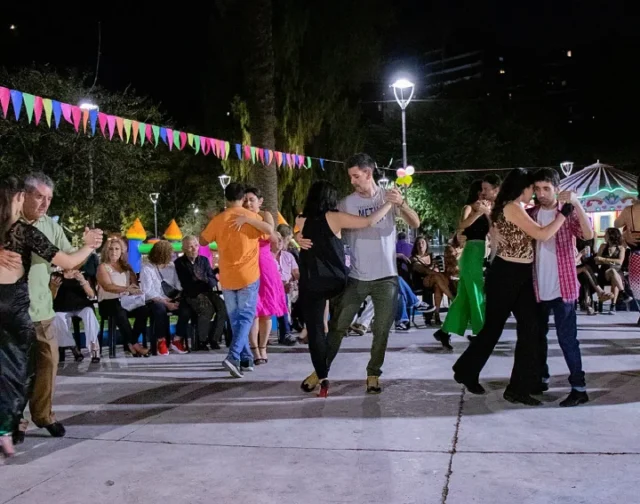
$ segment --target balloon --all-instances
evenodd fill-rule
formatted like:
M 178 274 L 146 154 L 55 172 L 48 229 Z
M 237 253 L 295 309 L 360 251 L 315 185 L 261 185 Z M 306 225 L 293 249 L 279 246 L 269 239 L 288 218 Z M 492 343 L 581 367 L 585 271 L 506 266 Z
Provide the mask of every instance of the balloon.
M 411 175 L 408 175 L 404 177 L 404 184 L 408 186 L 412 184 L 412 180 L 413 180 Z
M 406 173 L 406 175 L 412 176 L 415 172 L 415 168 L 412 166 L 408 166 L 405 171 Z
M 401 178 L 405 176 L 406 174 L 406 173 L 405 169 L 401 168 L 400 168 L 396 170 L 397 177 Z
M 396 179 L 396 184 L 400 186 L 404 185 L 405 182 L 404 181 L 405 177 L 404 176 Z

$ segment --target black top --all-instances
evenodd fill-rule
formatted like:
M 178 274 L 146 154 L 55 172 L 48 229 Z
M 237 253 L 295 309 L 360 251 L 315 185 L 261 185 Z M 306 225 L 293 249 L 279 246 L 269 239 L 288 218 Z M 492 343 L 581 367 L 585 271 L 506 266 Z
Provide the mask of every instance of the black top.
M 50 262 L 59 251 L 59 248 L 52 244 L 43 233 L 33 226 L 22 221 L 18 221 L 12 225 L 7 234 L 3 247 L 7 250 L 15 252 L 21 255 L 23 265 L 25 273 L 19 281 L 26 281 L 32 262 L 32 254 L 36 254 L 46 261 Z
M 303 232 L 304 238 L 312 240 L 313 246 L 308 250 L 301 250 L 299 263 L 300 277 L 300 289 L 301 293 L 306 291 L 321 294 L 332 297 L 340 293 L 345 288 L 349 272 L 345 262 L 345 249 L 343 241 L 335 235 L 328 224 L 325 215 L 315 218 L 307 218 L 304 225 Z
M 217 283 L 215 276 L 208 259 L 203 256 L 197 256 L 193 263 L 184 255 L 174 261 L 178 278 L 182 287 L 183 296 L 190 298 L 196 298 L 199 294 L 212 291 L 216 287 Z
M 72 312 L 79 311 L 86 307 L 92 307 L 93 303 L 87 296 L 84 290 L 77 279 L 71 279 L 63 278 L 62 283 L 59 288 L 53 303 L 54 312 Z
M 488 233 L 490 229 L 489 218 L 485 215 L 481 215 L 468 227 L 464 230 L 462 234 L 466 236 L 467 240 L 485 240 Z

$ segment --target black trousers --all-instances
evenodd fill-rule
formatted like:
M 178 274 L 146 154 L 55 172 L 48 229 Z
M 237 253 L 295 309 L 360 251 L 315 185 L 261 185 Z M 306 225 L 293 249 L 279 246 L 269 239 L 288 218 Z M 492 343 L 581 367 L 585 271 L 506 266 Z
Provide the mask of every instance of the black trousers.
M 36 329 L 29 315 L 29 303 L 28 286 L 26 281 L 22 281 L 15 284 L 6 284 L 0 285 L 0 435 L 12 432 L 17 429 L 28 400 L 33 383 L 35 372 Z
M 485 320 L 484 327 L 472 341 L 453 367 L 454 372 L 466 381 L 477 381 L 482 370 L 492 353 L 503 332 L 506 321 L 512 312 L 516 320 L 517 341 L 515 351 L 514 362 L 509 387 L 514 392 L 528 394 L 540 383 L 539 354 L 540 349 L 539 324 L 537 305 L 533 284 L 532 271 L 532 264 L 526 264 L 511 262 L 496 257 L 489 270 L 485 284 L 486 300 Z
M 213 342 L 219 343 L 221 341 L 226 321 L 228 317 L 225 304 L 221 297 L 216 293 L 214 291 L 203 293 L 194 298 L 182 298 L 180 301 L 180 307 L 178 313 L 177 334 L 181 336 L 186 337 L 188 333 L 188 324 L 194 314 L 197 316 L 198 340 L 200 343 Z M 214 322 L 211 324 L 212 316 Z
M 146 330 L 147 320 L 149 316 L 149 309 L 146 305 L 135 309 L 130 312 L 126 311 L 121 305 L 119 299 L 107 299 L 99 302 L 99 312 L 102 317 L 114 317 L 116 326 L 122 334 L 124 339 L 124 345 L 137 343 L 139 337 Z M 133 329 L 129 321 L 129 317 L 135 318 Z

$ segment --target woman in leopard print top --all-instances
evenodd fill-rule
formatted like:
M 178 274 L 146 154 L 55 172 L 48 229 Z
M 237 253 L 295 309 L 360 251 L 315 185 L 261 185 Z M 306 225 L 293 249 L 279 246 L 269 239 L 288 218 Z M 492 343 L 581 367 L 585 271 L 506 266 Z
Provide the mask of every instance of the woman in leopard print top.
M 497 256 L 489 269 L 485 285 L 486 299 L 485 325 L 454 365 L 455 379 L 466 386 L 469 391 L 476 394 L 484 394 L 484 389 L 479 383 L 479 375 L 498 342 L 508 318 L 513 312 L 517 325 L 517 342 L 511 379 L 503 397 L 509 401 L 531 405 L 539 405 L 539 401 L 530 395 L 541 380 L 538 369 L 540 340 L 536 311 L 536 301 L 533 284 L 533 239 L 545 241 L 553 237 L 565 221 L 563 213 L 572 211 L 571 205 L 564 204 L 562 212 L 549 226 L 542 227 L 527 214 L 524 207 L 531 200 L 533 193 L 533 181 L 531 173 L 523 169 L 514 169 L 504 180 L 492 211 L 492 221 L 500 236 Z

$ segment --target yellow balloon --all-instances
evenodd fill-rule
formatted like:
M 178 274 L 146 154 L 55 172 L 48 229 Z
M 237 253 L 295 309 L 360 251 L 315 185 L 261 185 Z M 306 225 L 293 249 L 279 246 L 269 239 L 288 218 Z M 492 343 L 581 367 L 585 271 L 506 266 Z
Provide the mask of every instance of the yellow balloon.
M 404 183 L 404 176 L 402 177 L 398 177 L 396 180 L 396 185 L 398 185 L 402 186 Z
M 408 175 L 404 177 L 404 182 L 406 186 L 411 185 L 413 180 L 411 175 Z

